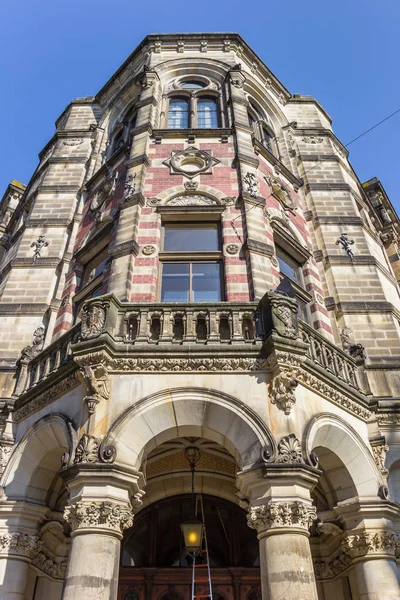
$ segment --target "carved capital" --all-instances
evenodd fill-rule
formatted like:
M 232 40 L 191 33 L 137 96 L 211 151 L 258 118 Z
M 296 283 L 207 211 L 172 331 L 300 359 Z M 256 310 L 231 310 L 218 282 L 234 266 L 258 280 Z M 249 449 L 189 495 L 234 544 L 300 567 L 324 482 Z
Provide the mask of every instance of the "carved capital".
M 22 557 L 31 558 L 41 549 L 42 542 L 39 539 L 38 534 L 31 534 L 20 532 L 12 532 L 8 533 L 0 534 L 0 553 L 6 553 L 10 555 L 17 555 Z
M 0 444 L 0 477 L 2 476 L 4 472 L 12 452 L 12 446 L 8 445 Z
M 304 530 L 307 532 L 309 528 L 317 518 L 316 508 L 299 501 L 287 503 L 270 501 L 266 504 L 257 506 L 250 507 L 247 518 L 247 523 L 250 528 L 256 529 L 258 533 L 265 532 L 272 529 L 281 528 L 296 528 Z
M 372 532 L 363 531 L 358 534 L 349 534 L 342 540 L 341 545 L 342 550 L 353 559 L 370 556 L 385 555 L 395 556 L 396 550 L 399 546 L 400 542 L 399 536 L 395 533 L 386 531 Z
M 315 574 L 317 580 L 325 580 L 330 579 L 335 577 L 352 565 L 352 561 L 350 556 L 345 553 L 346 552 L 340 551 L 332 560 L 328 561 L 320 561 L 314 562 L 314 566 Z
M 67 506 L 64 512 L 64 517 L 71 526 L 72 532 L 79 530 L 88 529 L 96 530 L 99 529 L 105 529 L 115 533 L 118 536 L 122 535 L 123 530 L 132 526 L 133 522 L 133 512 L 130 505 L 99 501 L 82 501 Z

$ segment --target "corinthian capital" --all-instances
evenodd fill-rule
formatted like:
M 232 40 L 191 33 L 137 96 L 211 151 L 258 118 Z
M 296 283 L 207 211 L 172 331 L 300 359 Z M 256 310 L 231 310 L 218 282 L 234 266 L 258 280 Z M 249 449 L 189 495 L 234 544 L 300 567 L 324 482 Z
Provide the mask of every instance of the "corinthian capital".
M 133 516 L 132 509 L 129 505 L 110 502 L 96 501 L 81 501 L 65 507 L 64 518 L 69 522 L 73 531 L 81 529 L 105 529 L 113 531 L 117 534 L 120 535 L 124 529 L 131 527 L 133 523 Z
M 19 532 L 10 532 L 8 533 L 0 534 L 0 553 L 4 553 L 27 557 L 28 558 L 32 558 L 36 553 L 40 551 L 42 542 L 39 540 L 39 536 L 36 534 L 31 534 Z
M 362 532 L 348 535 L 342 540 L 341 544 L 342 550 L 352 558 L 356 558 L 374 555 L 388 555 L 395 556 L 396 552 L 400 545 L 400 536 L 392 532 L 385 531 L 375 532 L 370 532 L 364 531 Z
M 249 508 L 247 519 L 248 526 L 255 529 L 260 533 L 275 528 L 280 528 L 293 527 L 308 530 L 313 521 L 317 519 L 316 508 L 299 501 L 290 502 L 290 503 L 271 501 L 264 505 L 254 506 Z

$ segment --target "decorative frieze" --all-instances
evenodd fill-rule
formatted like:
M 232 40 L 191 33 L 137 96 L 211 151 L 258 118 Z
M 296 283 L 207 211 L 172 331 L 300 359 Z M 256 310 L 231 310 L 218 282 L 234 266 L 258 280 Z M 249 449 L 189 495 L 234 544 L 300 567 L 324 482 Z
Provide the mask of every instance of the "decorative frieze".
M 373 555 L 388 555 L 395 556 L 400 540 L 399 536 L 395 533 L 386 531 L 374 532 L 364 531 L 358 534 L 352 534 L 348 535 L 341 541 L 341 549 L 353 559 Z
M 71 526 L 72 532 L 81 529 L 94 529 L 98 528 L 111 530 L 121 534 L 125 528 L 130 528 L 133 524 L 133 513 L 130 506 L 111 502 L 97 501 L 82 501 L 67 506 L 64 512 L 64 518 Z
M 49 556 L 45 550 L 43 550 L 34 555 L 32 560 L 32 564 L 38 569 L 51 577 L 55 579 L 64 579 L 66 574 L 68 560 L 54 560 Z
M 311 505 L 307 505 L 301 501 L 287 502 L 277 502 L 271 501 L 266 504 L 257 506 L 253 506 L 249 508 L 247 519 L 247 523 L 250 528 L 256 529 L 259 534 L 274 528 L 298 528 L 308 530 L 317 518 L 316 508 Z
M 41 548 L 42 543 L 37 534 L 31 534 L 20 532 L 11 532 L 9 533 L 0 534 L 0 553 L 12 554 L 29 558 L 32 558 L 36 552 L 38 552 Z
M 322 580 L 331 579 L 335 577 L 340 574 L 352 565 L 352 561 L 351 557 L 347 554 L 342 551 L 332 559 L 328 561 L 318 561 L 314 562 L 314 566 L 315 574 L 317 580 Z

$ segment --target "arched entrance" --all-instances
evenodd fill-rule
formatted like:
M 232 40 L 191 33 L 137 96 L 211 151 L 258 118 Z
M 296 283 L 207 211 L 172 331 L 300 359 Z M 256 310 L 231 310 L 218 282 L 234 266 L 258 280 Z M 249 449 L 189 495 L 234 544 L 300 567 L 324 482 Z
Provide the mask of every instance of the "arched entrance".
M 185 555 L 180 524 L 193 516 L 192 498 L 189 494 L 164 499 L 148 506 L 137 515 L 134 526 L 125 534 L 122 546 L 119 591 L 119 600 L 190 600 L 192 571 L 190 558 Z M 245 512 L 230 501 L 213 496 L 202 496 L 209 551 L 213 596 L 213 600 L 247 600 L 251 594 L 259 594 L 260 586 L 259 557 L 258 542 L 256 532 L 247 526 Z M 197 583 L 195 593 L 200 595 L 208 592 L 208 584 Z
M 135 516 L 133 527 L 125 532 L 121 552 L 119 587 L 119 600 L 190 600 L 192 587 L 192 559 L 185 554 L 181 524 L 193 519 L 194 513 L 202 521 L 202 506 L 206 529 L 213 595 L 213 600 L 247 600 L 250 593 L 260 594 L 259 547 L 256 531 L 249 528 L 246 519 L 246 512 L 239 506 L 235 479 L 238 467 L 235 457 L 225 448 L 216 442 L 205 437 L 185 437 L 181 436 L 165 441 L 153 448 L 143 460 L 141 467 L 146 476 L 146 493 L 143 498 L 145 505 Z M 186 452 L 188 447 L 197 448 L 199 458 L 196 464 L 194 483 L 195 495 L 191 493 L 192 479 Z M 207 577 L 205 581 L 197 582 L 195 588 L 196 596 L 209 593 Z M 207 562 L 206 557 L 200 557 L 195 562 Z M 207 572 L 203 568 L 201 580 Z

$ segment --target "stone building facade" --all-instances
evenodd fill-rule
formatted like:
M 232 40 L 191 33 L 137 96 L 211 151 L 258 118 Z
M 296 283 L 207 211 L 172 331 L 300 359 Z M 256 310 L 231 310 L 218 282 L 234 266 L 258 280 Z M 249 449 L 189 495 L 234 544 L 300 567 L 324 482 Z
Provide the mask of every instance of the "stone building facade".
M 204 500 L 214 600 L 394 600 L 399 598 L 400 516 L 400 375 L 399 220 L 381 183 L 375 178 L 361 185 L 348 160 L 348 152 L 333 132 L 330 117 L 314 98 L 290 93 L 238 34 L 149 35 L 96 95 L 72 101 L 57 120 L 55 134 L 39 155 L 40 163 L 27 187 L 13 180 L 0 203 L 0 356 L 1 409 L 0 432 L 0 597 L 7 600 L 190 600 L 191 577 L 178 526 L 190 509 L 191 473 L 185 458 L 188 447 L 199 456 L 194 479 L 195 494 Z M 207 593 L 199 583 L 195 595 Z

